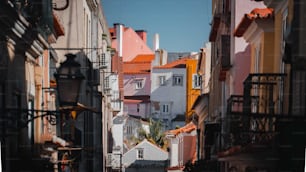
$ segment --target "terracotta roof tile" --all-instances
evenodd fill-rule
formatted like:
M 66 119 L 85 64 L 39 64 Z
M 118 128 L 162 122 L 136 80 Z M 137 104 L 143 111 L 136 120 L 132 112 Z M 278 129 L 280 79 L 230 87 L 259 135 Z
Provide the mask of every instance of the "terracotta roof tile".
M 259 19 L 267 19 L 272 17 L 273 15 L 274 10 L 271 8 L 256 8 L 252 10 L 251 13 L 247 14 L 245 14 L 235 31 L 234 34 L 234 36 L 241 37 L 245 32 L 253 21 Z
M 155 56 L 154 54 L 139 54 L 141 55 L 137 55 L 132 61 L 133 62 L 152 62 L 150 61 L 154 60 Z
M 150 73 L 151 69 L 151 62 L 124 62 L 123 67 L 123 73 L 126 74 L 145 74 Z
M 168 131 L 170 134 L 177 135 L 181 133 L 190 133 L 195 130 L 196 130 L 197 127 L 196 126 L 193 122 L 191 122 L 186 125 L 180 128 Z
M 142 101 L 143 100 L 139 100 L 127 99 L 122 100 L 125 102 L 123 103 L 141 103 Z
M 188 57 L 183 57 L 185 58 L 181 58 L 170 63 L 168 63 L 162 66 L 157 66 L 153 68 L 159 69 L 163 69 L 178 68 L 185 68 L 187 60 L 192 58 Z

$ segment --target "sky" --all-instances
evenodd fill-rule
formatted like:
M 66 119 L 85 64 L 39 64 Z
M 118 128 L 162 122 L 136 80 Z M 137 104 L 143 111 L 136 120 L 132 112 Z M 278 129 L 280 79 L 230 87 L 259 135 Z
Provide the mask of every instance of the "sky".
M 169 52 L 198 52 L 208 41 L 211 25 L 210 27 L 211 19 L 211 0 L 101 0 L 105 16 L 109 27 L 113 27 L 113 23 L 120 23 L 135 30 L 143 30 L 147 31 L 147 43 L 152 50 L 153 48 L 153 38 L 156 33 L 159 34 L 159 47 Z

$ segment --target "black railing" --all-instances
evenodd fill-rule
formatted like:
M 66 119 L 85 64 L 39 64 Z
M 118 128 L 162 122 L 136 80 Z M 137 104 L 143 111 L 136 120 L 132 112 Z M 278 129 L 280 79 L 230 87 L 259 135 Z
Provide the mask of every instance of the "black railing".
M 250 74 L 244 82 L 244 91 L 243 100 L 244 98 L 243 111 L 245 113 L 255 113 L 276 114 L 282 114 L 283 112 L 282 106 L 283 107 L 285 79 L 286 74 L 272 73 L 265 73 L 261 74 L 258 73 L 254 74 Z M 251 100 L 253 96 L 258 96 L 258 107 L 252 106 L 252 100 Z
M 244 95 L 233 95 L 228 99 L 226 120 L 224 121 L 223 126 L 228 129 L 227 138 L 228 145 L 236 145 L 257 144 L 269 146 L 274 143 L 274 139 L 278 132 L 276 126 L 279 119 L 288 118 L 288 116 L 284 116 L 283 107 L 284 84 L 285 74 L 275 74 L 269 73 L 267 74 L 250 74 L 244 82 Z

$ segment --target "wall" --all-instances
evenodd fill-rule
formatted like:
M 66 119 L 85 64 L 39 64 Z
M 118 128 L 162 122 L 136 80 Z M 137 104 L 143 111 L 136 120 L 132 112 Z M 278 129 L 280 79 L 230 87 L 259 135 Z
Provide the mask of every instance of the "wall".
M 124 27 L 123 29 L 122 48 L 122 54 L 123 60 L 124 62 L 129 61 L 130 61 L 139 54 L 153 54 L 153 52 L 146 44 L 141 38 L 133 29 L 128 27 Z M 114 39 L 112 42 L 112 47 L 117 49 L 118 39 Z
M 140 143 L 136 146 L 124 154 L 123 157 L 122 161 L 125 168 L 133 164 L 134 163 L 140 164 L 142 163 L 139 159 L 137 163 L 136 157 L 137 159 L 137 149 L 142 148 L 140 149 L 144 149 L 144 156 L 143 160 L 146 161 L 151 161 L 152 164 L 150 165 L 154 165 L 154 161 L 158 161 L 156 163 L 157 165 L 159 161 L 164 161 L 168 159 L 168 153 L 165 151 L 152 144 L 145 140 L 144 141 Z M 147 168 L 149 169 L 150 167 L 148 166 Z M 147 162 L 142 162 L 145 163 Z
M 186 108 L 186 69 L 184 68 L 159 69 L 154 69 L 153 67 L 151 81 L 152 79 L 151 96 L 151 104 L 153 108 L 152 111 L 152 116 L 156 116 L 161 118 L 159 119 L 166 119 L 170 120 L 176 117 L 176 115 L 181 114 L 185 114 Z M 173 86 L 172 83 L 172 78 L 173 74 L 176 74 L 183 75 L 183 85 L 181 86 Z M 170 113 L 168 114 L 162 115 L 160 110 L 155 109 L 155 104 L 158 106 L 165 104 L 170 104 Z M 165 76 L 166 78 L 166 85 L 162 86 L 160 86 L 158 81 L 158 76 Z M 153 113 L 157 113 L 156 115 Z

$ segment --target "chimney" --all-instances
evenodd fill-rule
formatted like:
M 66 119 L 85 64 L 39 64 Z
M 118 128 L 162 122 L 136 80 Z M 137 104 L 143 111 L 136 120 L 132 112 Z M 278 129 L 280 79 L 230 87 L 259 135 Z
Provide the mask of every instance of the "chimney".
M 144 30 L 137 30 L 135 31 L 144 42 L 145 43 L 147 43 L 147 32 Z
M 114 26 L 116 32 L 117 46 L 118 56 L 121 57 L 122 57 L 122 52 L 123 48 L 122 50 L 123 35 L 123 31 L 124 25 L 119 23 L 115 23 Z
M 153 50 L 155 51 L 159 49 L 159 34 L 156 33 L 154 36 L 153 45 Z

